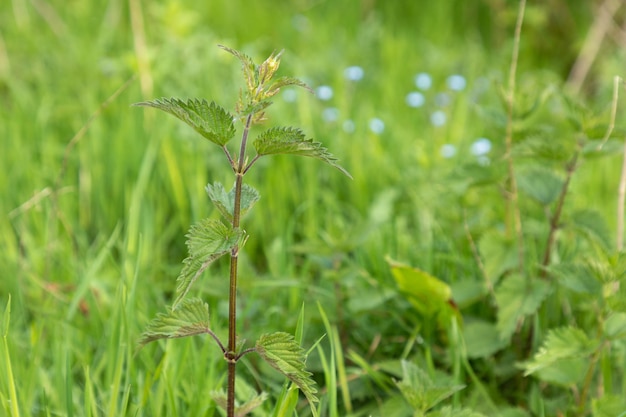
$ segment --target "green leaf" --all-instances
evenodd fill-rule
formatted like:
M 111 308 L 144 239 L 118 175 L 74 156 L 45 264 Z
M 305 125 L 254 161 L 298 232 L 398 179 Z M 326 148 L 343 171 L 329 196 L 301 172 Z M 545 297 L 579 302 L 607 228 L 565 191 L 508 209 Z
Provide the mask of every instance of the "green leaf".
M 232 227 L 225 225 L 219 220 L 205 219 L 198 224 L 191 227 L 190 231 L 187 235 L 188 239 L 187 244 L 190 256 L 184 260 L 184 266 L 178 278 L 177 292 L 177 296 L 172 308 L 176 309 L 199 276 L 216 260 L 237 246 L 245 234 L 240 230 L 234 230 Z
M 602 248 L 607 249 L 611 247 L 612 243 L 609 229 L 603 216 L 598 211 L 589 209 L 576 211 L 567 222 L 567 227 L 573 229 L 592 242 L 599 244 Z
M 273 96 L 279 92 L 282 87 L 291 86 L 296 86 L 304 88 L 310 92 L 313 92 L 310 87 L 308 87 L 305 83 L 298 79 L 291 77 L 281 77 L 277 79 L 269 86 L 265 95 L 268 98 Z
M 306 356 L 304 351 L 296 341 L 292 335 L 282 332 L 262 335 L 256 343 L 255 347 L 257 352 L 268 364 L 280 372 L 292 381 L 303 392 L 310 404 L 317 402 L 315 383 L 311 377 L 312 374 L 305 369 L 305 362 Z
M 563 185 L 563 180 L 555 174 L 552 170 L 542 167 L 537 166 L 532 168 L 526 169 L 519 173 L 517 176 L 518 185 L 519 189 L 541 204 L 547 206 L 553 202 L 560 195 Z
M 209 312 L 208 305 L 199 298 L 194 298 L 183 301 L 179 307 L 175 310 L 171 309 L 166 313 L 160 313 L 154 320 L 150 322 L 145 332 L 143 333 L 139 342 L 141 346 L 156 340 L 166 338 L 177 338 L 190 336 L 200 334 L 207 334 L 210 332 L 209 325 Z
M 622 312 L 618 312 L 610 315 L 604 323 L 604 335 L 610 340 L 617 340 L 621 339 L 626 338 L 626 313 Z
M 498 308 L 497 319 L 497 328 L 500 334 L 501 339 L 508 341 L 511 336 L 514 332 L 518 324 L 523 318 L 536 312 L 542 303 L 547 297 L 551 293 L 552 287 L 546 280 L 536 279 L 529 280 L 518 274 L 506 277 L 498 287 L 495 292 L 495 296 Z
M 174 98 L 168 99 L 165 98 L 158 100 L 136 103 L 136 106 L 154 107 L 170 114 L 181 120 L 190 126 L 201 135 L 212 142 L 222 147 L 233 138 L 235 133 L 234 120 L 233 116 L 214 102 L 209 103 L 205 100 L 191 99 L 186 102 Z
M 423 413 L 445 399 L 464 388 L 466 386 L 442 381 L 436 382 L 431 379 L 426 372 L 425 372 L 416 365 L 407 361 L 402 361 L 403 379 L 396 384 L 407 401 L 411 405 L 413 409 Z
M 598 343 L 594 340 L 590 340 L 582 330 L 572 327 L 562 327 L 549 331 L 544 344 L 530 361 L 526 362 L 523 366 L 525 370 L 525 376 L 535 373 L 545 368 L 555 366 L 558 368 L 564 368 L 561 362 L 565 360 L 580 359 L 584 359 L 591 354 L 597 347 Z
M 235 417 L 244 417 L 257 408 L 267 399 L 267 393 L 261 392 L 260 394 L 254 395 L 247 401 L 243 404 L 235 404 Z M 211 397 L 215 402 L 215 403 L 225 411 L 227 410 L 227 394 L 222 390 L 210 392 Z M 247 388 L 240 383 L 240 378 L 236 382 L 236 391 L 238 398 L 242 388 Z M 249 391 L 244 389 L 243 391 Z
M 212 185 L 208 183 L 206 190 L 209 197 L 215 206 L 226 220 L 232 222 L 234 210 L 235 192 L 234 186 L 227 194 L 222 184 L 216 182 Z M 247 184 L 243 184 L 242 189 L 240 211 L 241 209 L 241 216 L 245 215 L 255 204 L 260 198 L 259 192 Z
M 258 82 L 258 78 L 257 67 L 253 60 L 247 55 L 237 50 L 233 49 L 227 47 L 222 45 L 217 45 L 222 49 L 230 53 L 239 59 L 242 65 L 242 69 L 247 86 L 248 91 L 253 91 L 257 86 Z
M 608 393 L 592 400 L 593 417 L 626 417 L 626 397 L 623 395 L 608 394 Z
M 284 154 L 290 154 L 310 157 L 319 159 L 338 169 L 347 176 L 352 178 L 347 171 L 337 164 L 337 160 L 320 142 L 315 142 L 311 139 L 305 139 L 304 133 L 300 129 L 275 127 L 267 130 L 259 135 L 259 137 L 252 143 L 259 155 Z
M 602 292 L 602 284 L 595 275 L 589 264 L 577 261 L 575 262 L 565 262 L 554 265 L 548 268 L 549 273 L 556 278 L 558 283 L 569 290 L 579 293 L 600 296 Z
M 446 283 L 431 275 L 419 269 L 402 264 L 390 259 L 386 259 L 391 268 L 392 274 L 397 284 L 400 291 L 406 295 L 408 300 L 421 314 L 428 315 L 432 315 L 440 311 L 448 305 L 451 299 L 451 289 Z
M 473 359 L 489 357 L 506 346 L 507 342 L 502 340 L 495 324 L 480 320 L 466 323 L 463 329 L 463 335 L 465 342 L 467 354 L 468 358 Z

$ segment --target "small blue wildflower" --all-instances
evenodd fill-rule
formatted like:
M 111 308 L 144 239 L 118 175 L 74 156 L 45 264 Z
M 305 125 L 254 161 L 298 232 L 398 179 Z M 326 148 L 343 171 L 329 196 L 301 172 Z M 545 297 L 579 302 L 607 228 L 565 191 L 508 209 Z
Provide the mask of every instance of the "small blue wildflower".
M 427 73 L 422 72 L 417 74 L 414 79 L 415 84 L 419 89 L 423 90 L 427 90 L 431 87 L 432 83 L 432 79 L 430 75 Z
M 431 122 L 434 126 L 439 127 L 445 125 L 447 118 L 446 114 L 442 111 L 436 111 L 431 114 L 430 118 Z
M 372 118 L 369 123 L 369 127 L 371 131 L 377 134 L 379 134 L 383 132 L 385 128 L 385 124 L 384 123 L 381 119 L 377 118 Z
M 491 151 L 492 145 L 491 141 L 487 138 L 481 137 L 476 140 L 471 146 L 471 153 L 476 156 L 480 157 L 485 155 Z
M 316 96 L 321 100 L 325 101 L 330 100 L 333 96 L 333 90 L 330 86 L 322 85 L 323 86 L 319 86 L 316 90 Z
M 421 107 L 425 102 L 425 98 L 423 94 L 419 92 L 411 92 L 406 96 L 405 100 L 407 105 L 414 108 Z
M 451 158 L 455 156 L 457 152 L 457 148 L 454 145 L 450 144 L 444 144 L 440 149 L 440 153 L 443 158 Z
M 353 81 L 360 81 L 364 76 L 364 71 L 362 67 L 358 66 L 348 66 L 344 71 L 344 75 L 348 80 Z
M 450 76 L 447 79 L 447 84 L 450 89 L 454 91 L 460 91 L 466 88 L 466 79 L 461 75 L 455 74 Z

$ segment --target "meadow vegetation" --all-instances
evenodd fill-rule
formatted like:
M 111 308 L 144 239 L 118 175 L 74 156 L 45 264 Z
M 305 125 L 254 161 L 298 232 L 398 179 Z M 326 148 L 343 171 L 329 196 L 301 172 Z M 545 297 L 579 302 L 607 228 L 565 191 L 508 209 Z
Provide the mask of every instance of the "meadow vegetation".
M 129 105 L 158 97 L 205 98 L 234 109 L 241 83 L 240 64 L 216 45 L 234 47 L 259 61 L 284 48 L 279 74 L 300 78 L 315 91 L 283 88 L 268 111 L 272 124 L 297 126 L 332 151 L 353 181 L 313 160 L 280 156 L 259 160 L 246 180 L 263 196 L 244 223 L 249 238 L 239 260 L 239 331 L 252 342 L 268 332 L 285 331 L 299 334 L 317 390 L 319 416 L 520 416 L 617 416 L 626 414 L 626 258 L 623 251 L 624 161 L 624 6 L 616 0 L 527 2 L 521 23 L 519 2 L 494 0 L 421 2 L 325 1 L 128 1 L 78 2 L 10 0 L 0 3 L 0 160 L 2 165 L 0 211 L 0 411 L 7 416 L 219 416 L 223 414 L 210 393 L 225 389 L 227 364 L 218 346 L 197 338 L 158 341 L 136 350 L 145 325 L 176 298 L 176 278 L 187 253 L 185 233 L 202 218 L 220 218 L 204 190 L 207 184 L 233 182 L 229 164 L 212 144 L 175 119 Z M 312 416 L 307 400 L 257 356 L 245 355 L 238 366 L 237 401 L 264 395 L 253 416 Z M 211 328 L 220 339 L 227 340 L 229 264 L 219 259 L 190 290 L 209 304 Z

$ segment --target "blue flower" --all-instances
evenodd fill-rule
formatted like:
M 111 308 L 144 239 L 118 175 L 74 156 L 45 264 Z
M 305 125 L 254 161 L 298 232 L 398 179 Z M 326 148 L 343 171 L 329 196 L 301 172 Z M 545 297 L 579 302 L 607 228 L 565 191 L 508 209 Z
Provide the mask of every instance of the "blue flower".
M 440 149 L 440 153 L 443 158 L 451 158 L 455 156 L 457 152 L 457 148 L 454 145 L 450 144 L 444 144 Z
M 324 85 L 320 86 L 316 89 L 316 96 L 321 100 L 325 101 L 330 100 L 333 96 L 333 90 L 330 86 Z
M 431 122 L 434 126 L 439 127 L 445 125 L 447 118 L 446 114 L 442 111 L 436 111 L 431 114 L 430 118 Z
M 481 137 L 476 140 L 471 146 L 471 153 L 476 156 L 480 157 L 485 155 L 491 151 L 492 145 L 491 141 L 487 138 Z
M 384 123 L 381 119 L 377 118 L 372 118 L 369 123 L 369 127 L 371 131 L 377 134 L 379 134 L 383 132 L 385 128 L 385 124 Z
M 466 81 L 464 77 L 461 75 L 455 74 L 450 76 L 447 79 L 447 84 L 450 89 L 454 91 L 460 91 L 466 88 Z
M 339 111 L 337 108 L 333 107 L 327 107 L 329 108 L 325 108 L 322 112 L 322 116 L 325 121 L 329 122 L 333 122 L 337 120 L 339 115 Z
M 347 67 L 344 71 L 344 75 L 348 80 L 353 81 L 360 81 L 364 76 L 364 71 L 362 67 L 358 66 L 349 66 L 351 67 Z
M 415 84 L 419 89 L 423 90 L 427 90 L 431 87 L 432 83 L 432 79 L 430 75 L 427 73 L 422 72 L 417 74 L 414 79 Z
M 425 102 L 425 98 L 423 94 L 419 92 L 411 92 L 406 96 L 405 100 L 407 105 L 414 108 L 421 107 Z

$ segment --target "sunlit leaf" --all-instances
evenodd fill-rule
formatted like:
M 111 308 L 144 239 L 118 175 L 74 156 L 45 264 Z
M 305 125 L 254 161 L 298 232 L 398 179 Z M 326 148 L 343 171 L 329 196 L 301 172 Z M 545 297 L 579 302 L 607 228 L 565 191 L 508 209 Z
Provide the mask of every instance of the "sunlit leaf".
M 351 178 L 350 174 L 337 163 L 337 159 L 319 142 L 315 142 L 311 139 L 306 139 L 304 134 L 300 129 L 275 127 L 267 130 L 259 135 L 259 136 L 253 143 L 256 150 L 259 155 L 283 154 L 290 154 L 311 157 L 321 160 L 336 168 L 346 175 Z
M 166 112 L 178 118 L 190 126 L 205 138 L 218 145 L 223 146 L 233 138 L 235 133 L 234 120 L 233 116 L 214 102 L 209 103 L 205 100 L 191 99 L 186 102 L 182 100 L 173 98 L 169 99 L 165 98 L 158 100 L 136 103 L 135 106 L 153 107 Z
M 189 251 L 189 257 L 185 259 L 183 268 L 178 278 L 177 296 L 172 308 L 176 309 L 190 289 L 192 285 L 203 272 L 216 260 L 234 248 L 240 241 L 243 235 L 242 230 L 235 230 L 219 221 L 220 220 L 204 219 L 197 224 L 192 226 L 187 236 L 188 237 L 187 244 Z
M 166 313 L 160 313 L 154 320 L 150 322 L 145 332 L 143 333 L 139 343 L 143 345 L 153 341 L 165 338 L 178 338 L 201 334 L 207 334 L 209 331 L 209 313 L 208 304 L 197 298 L 192 298 L 181 303 L 176 310 L 171 309 Z
M 547 281 L 536 278 L 529 280 L 522 276 L 515 274 L 504 278 L 502 283 L 498 287 L 495 292 L 495 296 L 498 308 L 497 319 L 497 328 L 500 334 L 501 339 L 508 340 L 514 332 L 519 322 L 527 316 L 535 313 L 553 289 Z
M 419 312 L 426 315 L 431 315 L 439 311 L 449 304 L 452 292 L 450 288 L 446 283 L 431 275 L 419 269 L 399 263 L 390 259 L 386 259 L 391 268 L 392 274 L 397 284 L 399 289 Z
M 227 194 L 222 184 L 216 182 L 212 185 L 208 183 L 206 190 L 209 197 L 215 206 L 225 219 L 229 221 L 233 219 L 235 195 L 235 190 L 234 186 Z M 252 187 L 246 184 L 242 185 L 240 213 L 243 217 L 255 204 L 260 198 L 260 194 Z
M 262 335 L 256 343 L 255 349 L 263 359 L 271 366 L 291 380 L 303 393 L 311 404 L 317 402 L 315 383 L 311 377 L 312 374 L 305 369 L 305 364 L 306 356 L 304 351 L 296 341 L 292 335 L 282 332 Z

